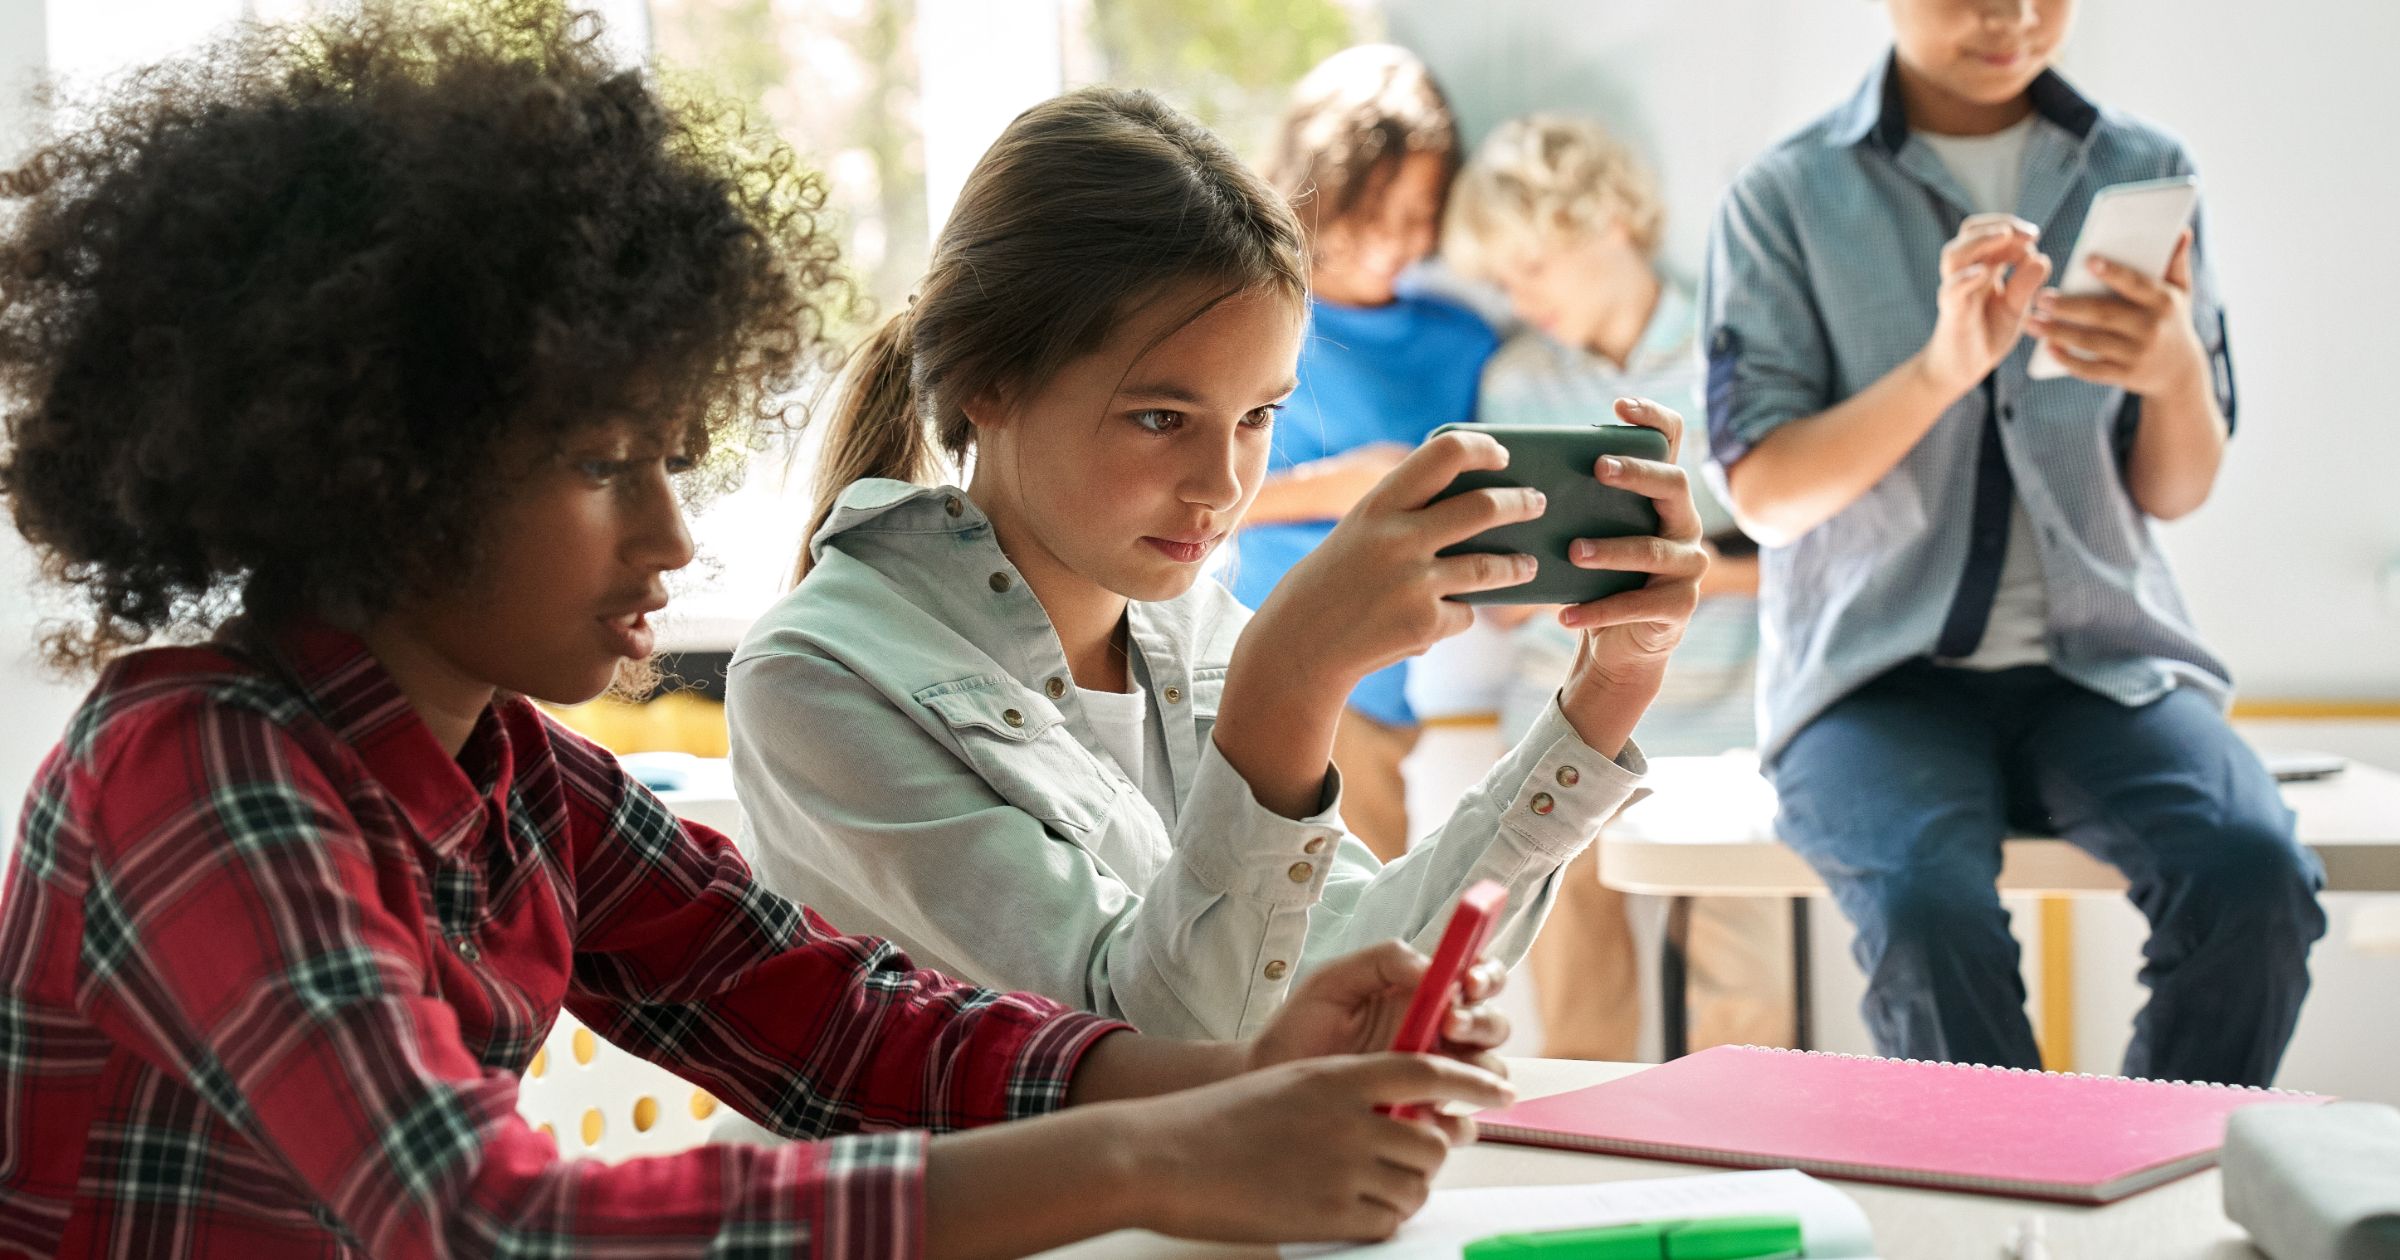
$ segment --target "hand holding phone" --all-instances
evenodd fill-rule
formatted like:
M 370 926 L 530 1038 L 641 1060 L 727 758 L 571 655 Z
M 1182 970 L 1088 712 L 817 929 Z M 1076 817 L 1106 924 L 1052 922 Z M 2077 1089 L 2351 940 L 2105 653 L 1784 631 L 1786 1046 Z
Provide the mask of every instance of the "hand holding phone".
M 1455 906 L 1426 973 L 1419 982 L 1402 1017 L 1392 1045 L 1394 1052 L 1417 1054 L 1433 1053 L 1439 1045 L 1441 1029 L 1456 1003 L 1465 973 L 1487 946 L 1508 900 L 1505 888 L 1496 881 L 1484 880 L 1464 890 Z M 1414 1119 L 1424 1114 L 1421 1107 L 1404 1104 L 1391 1112 L 1399 1119 Z
M 2057 291 L 2067 298 L 2111 296 L 2113 290 L 2091 269 L 2094 259 L 2104 259 L 2153 282 L 2163 280 L 2182 235 L 2196 209 L 2199 193 L 2197 179 L 2189 175 L 2110 185 L 2094 196 Z M 2035 379 L 2054 379 L 2070 372 L 2051 339 L 2043 339 L 2028 364 L 2028 375 Z M 2095 357 L 2070 348 L 2064 352 L 2090 362 Z
M 1464 603 L 1581 604 L 1644 585 L 1648 574 L 1580 568 L 1569 559 L 1569 548 L 1577 539 L 1656 536 L 1661 526 L 1653 501 L 1635 492 L 1602 484 L 1594 476 L 1594 466 L 1605 455 L 1663 463 L 1672 461 L 1667 438 L 1657 430 L 1637 425 L 1596 423 L 1588 426 L 1443 425 L 1434 434 L 1455 430 L 1488 434 L 1508 451 L 1508 466 L 1495 470 L 1473 470 L 1460 474 L 1435 498 L 1436 502 L 1476 489 L 1526 487 L 1541 491 L 1548 505 L 1538 518 L 1488 529 L 1437 553 L 1444 556 L 1478 553 L 1523 554 L 1534 557 L 1537 567 L 1533 579 L 1513 586 L 1464 593 L 1450 597 Z

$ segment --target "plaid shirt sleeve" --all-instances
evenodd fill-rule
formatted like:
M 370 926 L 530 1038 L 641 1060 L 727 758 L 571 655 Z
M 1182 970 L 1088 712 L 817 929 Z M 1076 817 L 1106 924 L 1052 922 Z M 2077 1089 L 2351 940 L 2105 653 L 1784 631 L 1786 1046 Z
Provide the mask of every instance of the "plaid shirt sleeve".
M 572 835 L 598 839 L 575 849 L 576 963 L 568 1004 L 577 1017 L 614 1043 L 693 1079 L 772 1131 L 801 1140 L 874 1129 L 953 1130 L 1046 1113 L 1062 1106 L 1072 1068 L 1094 1039 L 1125 1024 L 1077 1014 L 1035 995 L 997 993 L 914 968 L 905 954 L 879 938 L 841 936 L 819 916 L 761 887 L 731 842 L 712 830 L 682 822 L 604 751 L 562 728 L 549 725 Z
M 82 984 L 92 1021 L 120 1045 L 189 1086 L 256 1157 L 243 1163 L 301 1189 L 322 1223 L 371 1256 L 586 1254 L 635 1247 L 644 1254 L 910 1256 L 922 1249 L 924 1136 L 870 1133 L 771 1149 L 725 1146 L 619 1164 L 566 1162 L 516 1115 L 516 1073 L 478 1063 L 429 975 L 430 942 L 414 890 L 395 880 L 390 821 L 361 814 L 389 804 L 350 785 L 266 714 L 216 702 L 176 706 L 157 720 L 125 720 L 85 789 L 96 800 L 83 880 Z M 910 971 L 875 944 L 839 939 L 794 909 L 758 896 L 719 839 L 662 828 L 646 795 L 619 789 L 608 815 L 570 837 L 581 856 L 582 938 L 597 952 L 576 979 L 576 1004 L 631 1041 L 796 1132 L 824 1133 L 871 1123 L 971 1123 L 1056 1106 L 1080 1052 L 1113 1026 L 1032 1000 L 985 993 Z M 196 1165 L 222 1158 L 199 1130 L 158 1136 Z

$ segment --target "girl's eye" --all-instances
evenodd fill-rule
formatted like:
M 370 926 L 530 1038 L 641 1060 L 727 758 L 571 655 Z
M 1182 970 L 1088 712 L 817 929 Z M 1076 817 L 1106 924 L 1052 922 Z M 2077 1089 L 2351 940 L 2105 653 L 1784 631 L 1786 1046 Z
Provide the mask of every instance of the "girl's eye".
M 577 462 L 575 469 L 596 485 L 609 485 L 627 468 L 626 461 L 600 459 L 588 459 Z
M 692 471 L 697 465 L 697 461 L 688 455 L 673 455 L 666 458 L 665 463 L 667 471 L 670 475 L 678 475 Z
M 1129 414 L 1131 422 L 1148 432 L 1156 434 L 1165 434 L 1180 426 L 1182 418 L 1179 413 L 1162 410 L 1141 410 Z
M 1258 430 L 1269 428 L 1274 424 L 1276 414 L 1284 409 L 1285 403 L 1272 403 L 1253 410 L 1244 418 L 1244 425 Z

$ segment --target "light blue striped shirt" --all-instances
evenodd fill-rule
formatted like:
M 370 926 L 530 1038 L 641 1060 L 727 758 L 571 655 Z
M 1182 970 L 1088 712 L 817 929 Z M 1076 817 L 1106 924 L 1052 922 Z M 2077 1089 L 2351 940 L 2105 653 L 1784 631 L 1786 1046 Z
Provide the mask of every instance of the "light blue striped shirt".
M 2038 543 L 2047 601 L 2049 663 L 2059 674 L 2129 706 L 2150 702 L 2177 685 L 2195 687 L 2221 702 L 2231 693 L 2227 667 L 2202 644 L 2146 518 L 2123 480 L 2140 402 L 2121 390 L 2071 379 L 2031 380 L 2025 340 L 1982 385 L 1961 398 L 1895 468 L 1856 502 L 1791 544 L 1762 552 L 1760 718 L 1762 754 L 1770 760 L 1790 737 L 1840 697 L 1905 661 L 1932 655 L 1974 548 L 1995 563 L 2007 534 L 1977 536 L 1971 515 L 1984 428 L 1997 414 L 2000 446 Z M 1735 179 L 1713 225 L 1703 294 L 1711 455 L 1721 473 L 1780 425 L 1821 412 L 1884 376 L 1924 346 L 1934 327 L 1939 252 L 1974 206 L 1929 145 L 1909 133 L 1887 58 L 1849 102 L 1769 150 Z M 2062 268 L 2095 192 L 2109 185 L 2191 172 L 2181 144 L 2160 129 L 2089 102 L 2051 72 L 2030 90 L 2039 120 L 2029 141 L 2017 214 L 2041 227 L 2040 247 Z M 2193 311 L 2228 422 L 2234 415 L 2232 376 L 2219 297 L 2195 235 Z
M 1665 280 L 1644 333 L 1621 367 L 1587 350 L 1564 345 L 1529 327 L 1514 334 L 1485 366 L 1477 409 L 1482 422 L 1505 425 L 1585 425 L 1612 421 L 1612 403 L 1619 397 L 1646 397 L 1676 410 L 1690 421 L 1680 459 L 1696 475 L 1708 456 L 1702 429 L 1701 371 L 1695 302 L 1686 287 Z M 1719 595 L 1702 600 L 1669 664 L 1659 692 L 1637 727 L 1637 737 L 1650 755 L 1708 755 L 1753 745 L 1758 626 L 1755 600 L 1745 596 Z M 1539 615 L 1508 634 L 1509 670 L 1499 698 L 1502 738 L 1513 742 L 1537 720 L 1570 670 L 1580 636 Z M 1708 486 L 1695 480 L 1693 495 L 1707 535 L 1714 538 L 1734 530 L 1733 516 Z

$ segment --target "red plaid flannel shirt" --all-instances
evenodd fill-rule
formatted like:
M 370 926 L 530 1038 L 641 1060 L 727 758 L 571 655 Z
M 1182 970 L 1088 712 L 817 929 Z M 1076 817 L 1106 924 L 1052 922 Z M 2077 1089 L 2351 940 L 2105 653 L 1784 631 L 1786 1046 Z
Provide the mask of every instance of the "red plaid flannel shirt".
M 449 758 L 356 638 L 312 628 L 250 664 L 224 648 L 145 650 L 110 666 L 34 782 L 0 904 L 0 1255 L 186 1257 L 517 1255 L 910 1257 L 922 1243 L 923 1134 L 1054 1110 L 1083 1051 L 1116 1025 L 1025 995 L 999 995 L 918 970 L 884 941 L 838 935 L 818 917 L 763 890 L 723 836 L 680 823 L 601 751 L 511 697 L 489 709 L 458 759 Z M 611 1041 L 682 1074 L 773 1130 L 807 1141 L 773 1149 L 725 1146 L 615 1164 L 566 1160 L 516 1113 L 517 1083 L 562 1006 Z

